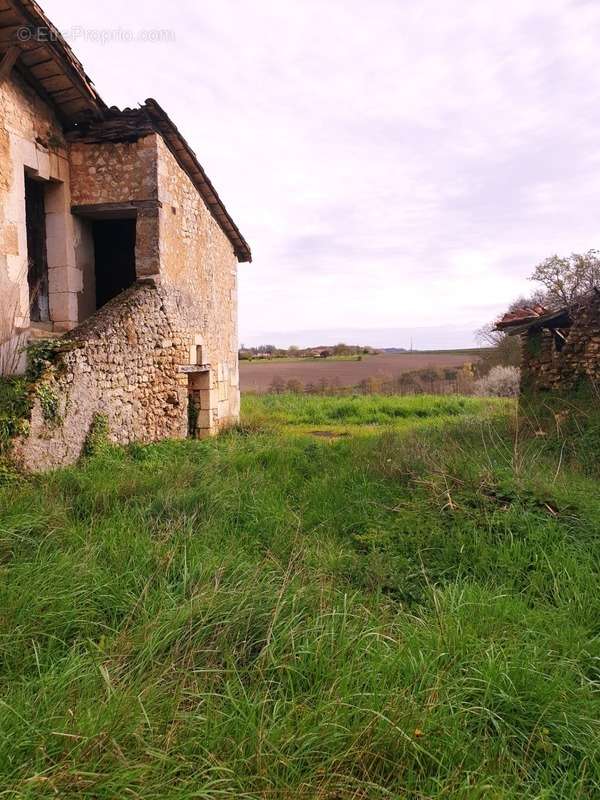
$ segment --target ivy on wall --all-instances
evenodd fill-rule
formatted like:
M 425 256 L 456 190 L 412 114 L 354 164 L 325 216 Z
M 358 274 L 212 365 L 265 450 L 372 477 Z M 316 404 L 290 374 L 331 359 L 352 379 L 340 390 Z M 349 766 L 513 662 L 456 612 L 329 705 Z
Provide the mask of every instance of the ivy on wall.
M 527 336 L 525 346 L 528 355 L 533 358 L 539 358 L 542 353 L 542 331 L 537 330 L 535 331 L 530 331 Z
M 55 338 L 31 343 L 25 349 L 27 357 L 27 368 L 24 376 L 0 377 L 0 484 L 13 478 L 17 473 L 11 461 L 11 443 L 14 438 L 28 435 L 30 425 L 30 417 L 35 398 L 39 400 L 41 411 L 45 422 L 52 426 L 60 425 L 59 398 L 51 384 L 42 380 L 50 368 L 56 366 L 58 355 L 66 349 L 63 343 Z

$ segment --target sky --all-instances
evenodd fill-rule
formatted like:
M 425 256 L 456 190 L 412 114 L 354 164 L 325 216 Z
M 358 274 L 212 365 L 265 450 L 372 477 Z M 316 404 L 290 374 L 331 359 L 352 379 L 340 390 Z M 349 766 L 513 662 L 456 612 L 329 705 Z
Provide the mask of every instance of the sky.
M 66 37 L 107 104 L 132 107 L 152 96 L 161 103 L 189 142 L 252 249 L 253 263 L 240 265 L 240 339 L 244 344 L 311 345 L 348 341 L 382 347 L 446 348 L 475 345 L 474 331 L 533 288 L 527 279 L 538 262 L 555 253 L 566 255 L 600 246 L 600 2 L 581 0 L 341 0 L 172 0 L 105 0 L 101 3 L 42 0 L 44 9 Z

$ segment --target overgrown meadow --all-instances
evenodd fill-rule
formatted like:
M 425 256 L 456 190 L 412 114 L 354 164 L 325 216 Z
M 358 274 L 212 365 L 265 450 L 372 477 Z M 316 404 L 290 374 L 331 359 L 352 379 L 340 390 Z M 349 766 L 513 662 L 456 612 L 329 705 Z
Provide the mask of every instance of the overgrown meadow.
M 182 800 L 190 798 L 487 798 L 594 798 L 600 796 L 600 492 L 600 414 L 590 405 L 565 403 L 529 409 L 470 398 L 322 398 L 281 396 L 247 398 L 241 428 L 211 441 L 190 441 L 124 449 L 101 446 L 79 466 L 0 488 L 0 798 L 64 798 Z

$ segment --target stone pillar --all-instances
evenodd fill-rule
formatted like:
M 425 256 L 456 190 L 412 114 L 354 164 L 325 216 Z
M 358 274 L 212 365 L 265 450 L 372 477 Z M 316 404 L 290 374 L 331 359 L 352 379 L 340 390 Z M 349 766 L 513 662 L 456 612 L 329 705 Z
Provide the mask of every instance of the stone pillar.
M 79 321 L 78 297 L 83 289 L 82 271 L 77 262 L 75 248 L 75 221 L 70 211 L 70 195 L 68 181 L 48 183 L 45 193 L 47 258 L 48 264 L 50 315 L 54 330 L 66 331 L 75 327 Z
M 160 274 L 160 251 L 159 228 L 159 208 L 157 204 L 152 206 L 140 207 L 137 211 L 135 257 L 137 278 L 141 279 Z

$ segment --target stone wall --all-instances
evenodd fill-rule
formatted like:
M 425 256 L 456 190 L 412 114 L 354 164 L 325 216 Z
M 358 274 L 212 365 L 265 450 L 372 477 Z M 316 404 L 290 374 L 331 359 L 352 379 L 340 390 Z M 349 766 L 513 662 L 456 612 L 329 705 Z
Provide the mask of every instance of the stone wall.
M 231 244 L 209 211 L 185 172 L 180 167 L 162 140 L 158 137 L 158 196 L 160 203 L 160 272 L 162 284 L 176 287 L 186 299 L 186 328 L 196 335 L 196 340 L 201 346 L 201 361 L 211 366 L 213 388 L 206 397 L 200 412 L 200 428 L 204 434 L 237 421 L 239 417 L 239 389 L 237 311 L 237 261 Z
M 73 206 L 81 205 L 156 200 L 158 196 L 157 177 L 157 134 L 151 134 L 141 138 L 134 142 L 122 143 L 88 143 L 74 142 L 69 145 L 69 158 L 71 166 L 71 193 Z
M 157 165 L 159 136 L 154 133 L 142 137 L 133 142 L 121 143 L 92 143 L 72 142 L 69 147 L 71 194 L 73 206 L 99 206 L 105 204 L 138 204 L 136 228 L 136 272 L 138 279 L 159 274 L 159 249 L 158 174 Z
M 173 289 L 147 283 L 138 283 L 108 303 L 86 322 L 59 340 L 64 350 L 35 386 L 29 436 L 14 443 L 13 454 L 16 462 L 27 471 L 37 472 L 75 462 L 79 457 L 94 419 L 100 414 L 107 418 L 110 441 L 120 444 L 186 437 L 187 431 L 188 375 L 179 369 L 188 365 L 193 338 L 182 327 L 183 298 Z M 56 411 L 49 417 L 44 399 L 57 402 Z
M 78 296 L 82 288 L 82 264 L 78 261 L 76 246 L 85 236 L 82 224 L 70 214 L 69 167 L 66 145 L 60 124 L 50 107 L 13 71 L 9 79 L 0 84 L 0 296 L 12 298 L 10 313 L 15 315 L 15 327 L 26 330 L 29 326 L 29 290 L 27 280 L 27 239 L 25 219 L 25 171 L 44 182 L 46 199 L 47 250 L 49 273 L 50 318 L 57 330 L 68 330 L 78 323 Z M 1 310 L 6 314 L 6 306 Z
M 237 261 L 232 245 L 188 177 L 158 134 L 144 135 L 134 142 L 93 144 L 73 141 L 67 148 L 58 122 L 43 102 L 13 77 L 0 87 L 0 287 L 16 285 L 22 328 L 28 327 L 27 245 L 25 221 L 24 169 L 47 181 L 45 203 L 52 331 L 70 331 L 60 340 L 66 349 L 35 387 L 29 435 L 15 444 L 14 455 L 24 469 L 38 471 L 77 461 L 96 414 L 107 415 L 111 441 L 122 444 L 187 436 L 189 396 L 193 398 L 198 410 L 196 436 L 207 436 L 239 420 L 239 396 L 237 318 Z M 92 207 L 128 203 L 136 219 L 136 284 L 96 312 L 95 308 L 95 270 L 90 218 L 107 211 Z M 71 206 L 86 207 L 76 211 L 90 217 L 72 215 Z M 49 397 L 54 413 L 47 413 Z
M 522 335 L 522 391 L 541 390 L 570 390 L 584 379 L 600 384 L 600 294 L 597 294 L 572 311 L 573 323 L 571 328 L 564 331 L 568 336 L 560 348 L 560 338 L 550 330 L 532 331 Z

